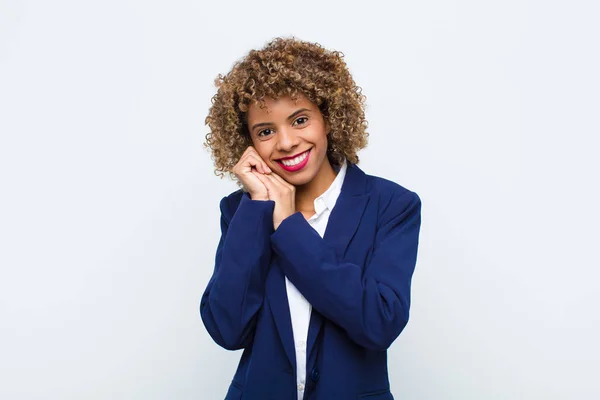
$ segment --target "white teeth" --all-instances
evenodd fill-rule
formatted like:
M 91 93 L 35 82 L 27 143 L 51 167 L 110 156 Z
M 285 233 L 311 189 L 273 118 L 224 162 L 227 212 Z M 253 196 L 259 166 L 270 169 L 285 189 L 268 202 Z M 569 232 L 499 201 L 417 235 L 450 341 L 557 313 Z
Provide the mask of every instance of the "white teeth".
M 308 155 L 308 151 L 303 154 L 293 159 L 289 160 L 281 160 L 282 163 L 286 166 L 294 166 L 298 164 L 304 160 L 307 156 Z

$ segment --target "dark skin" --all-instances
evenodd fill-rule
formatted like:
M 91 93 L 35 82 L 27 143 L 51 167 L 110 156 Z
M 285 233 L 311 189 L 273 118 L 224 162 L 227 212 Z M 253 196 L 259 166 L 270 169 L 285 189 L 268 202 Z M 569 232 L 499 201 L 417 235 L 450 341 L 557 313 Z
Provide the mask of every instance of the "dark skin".
M 252 143 L 232 170 L 248 191 L 253 200 L 275 200 L 274 219 L 275 230 L 284 219 L 298 211 L 308 220 L 314 213 L 314 200 L 327 190 L 337 175 L 327 156 L 327 137 L 329 126 L 317 106 L 300 92 L 297 102 L 286 96 L 276 100 L 269 98 L 265 98 L 266 108 L 261 109 L 257 103 L 250 106 L 247 116 L 247 122 Z M 297 171 L 288 171 L 280 163 L 281 158 L 300 155 L 308 151 L 308 161 L 305 167 Z

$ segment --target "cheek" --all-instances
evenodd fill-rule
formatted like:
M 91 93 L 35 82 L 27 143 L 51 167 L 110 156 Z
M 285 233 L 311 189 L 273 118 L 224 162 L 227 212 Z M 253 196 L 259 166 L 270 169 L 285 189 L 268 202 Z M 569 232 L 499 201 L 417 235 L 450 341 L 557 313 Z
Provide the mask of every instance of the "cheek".
M 270 161 L 270 157 L 271 151 L 270 153 L 270 148 L 263 143 L 255 143 L 257 144 L 253 146 L 261 158 L 265 161 Z
M 326 150 L 328 143 L 328 139 L 326 134 L 323 134 L 320 138 L 321 147 L 324 147 Z

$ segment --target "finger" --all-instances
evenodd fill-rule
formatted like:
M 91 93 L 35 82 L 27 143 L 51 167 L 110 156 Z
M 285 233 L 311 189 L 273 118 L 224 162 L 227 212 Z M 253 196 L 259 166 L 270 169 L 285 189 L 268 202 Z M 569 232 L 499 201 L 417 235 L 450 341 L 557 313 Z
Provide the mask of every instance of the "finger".
M 248 162 L 248 160 L 254 160 L 254 164 L 251 165 L 253 165 L 262 173 L 269 173 L 273 172 L 271 170 L 266 163 L 260 156 L 256 151 L 253 151 L 248 153 L 246 157 L 246 162 Z
M 278 195 L 282 195 L 290 192 L 290 190 L 287 186 L 274 176 L 275 174 L 273 173 L 268 175 L 264 175 L 268 180 L 271 186 L 270 187 L 271 192 Z
M 264 179 L 263 177 L 266 176 L 266 175 L 255 169 L 254 169 L 250 171 L 252 172 L 251 173 L 258 178 L 259 178 L 260 181 L 264 183 Z M 262 177 L 263 179 L 261 179 Z
M 241 165 L 246 161 L 249 156 L 254 154 L 254 155 L 258 156 L 258 155 L 255 149 L 251 146 L 250 146 L 246 148 L 246 149 L 239 158 L 237 164 Z
M 249 151 L 249 153 L 254 155 L 256 159 L 257 159 L 263 164 L 264 170 L 267 172 L 265 173 L 270 173 L 272 172 L 270 168 L 265 161 L 259 154 L 257 150 L 252 146 L 249 146 L 247 150 Z
M 251 154 L 251 149 L 249 146 L 242 154 L 239 158 L 236 164 L 237 165 L 243 165 L 249 154 Z
M 243 156 L 245 156 L 249 154 L 257 152 L 256 151 L 256 149 L 252 146 L 248 146 L 242 155 Z
M 288 189 L 288 190 L 292 190 L 296 188 L 279 175 L 275 173 L 273 173 L 269 175 L 272 176 L 278 184 Z
M 267 184 L 271 184 L 270 183 L 267 179 L 266 181 L 265 175 L 256 171 L 252 171 L 252 172 L 267 188 Z
M 246 167 L 250 167 L 251 172 L 253 167 L 258 171 L 261 173 L 264 173 L 263 169 L 262 171 L 262 166 L 258 159 L 251 153 L 246 157 L 245 161 L 244 159 L 244 164 Z
M 267 165 L 264 162 L 260 157 L 253 154 L 250 154 L 245 161 L 246 165 L 250 166 L 254 166 L 259 172 L 264 174 L 268 171 L 270 172 Z
M 269 195 L 273 194 L 274 188 L 273 184 L 269 178 L 270 175 L 266 175 L 253 171 L 252 173 L 264 184 L 266 188 Z

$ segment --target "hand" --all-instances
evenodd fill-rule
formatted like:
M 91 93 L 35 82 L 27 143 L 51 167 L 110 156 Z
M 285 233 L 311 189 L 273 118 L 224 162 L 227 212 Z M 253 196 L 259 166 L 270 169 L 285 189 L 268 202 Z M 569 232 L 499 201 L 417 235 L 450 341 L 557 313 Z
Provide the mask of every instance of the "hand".
M 276 230 L 283 220 L 296 212 L 295 205 L 295 194 L 296 190 L 295 186 L 290 184 L 277 174 L 273 173 L 266 175 L 261 174 L 256 171 L 252 173 L 263 183 L 267 190 L 269 200 L 275 201 L 275 205 L 273 213 L 274 230 Z
M 241 182 L 250 195 L 251 199 L 256 200 L 268 200 L 268 193 L 266 187 L 256 175 L 263 176 L 263 174 L 271 174 L 271 170 L 257 152 L 253 146 L 249 146 L 242 155 L 239 161 L 232 169 L 232 171 Z

